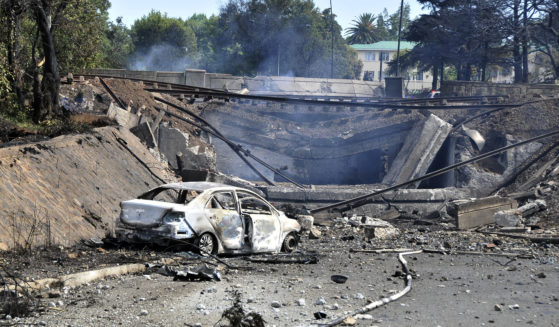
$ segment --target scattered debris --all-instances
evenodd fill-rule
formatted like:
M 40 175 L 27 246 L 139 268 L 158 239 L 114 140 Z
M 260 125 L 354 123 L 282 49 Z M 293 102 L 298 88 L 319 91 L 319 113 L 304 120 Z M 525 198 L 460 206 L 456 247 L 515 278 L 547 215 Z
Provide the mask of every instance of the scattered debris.
M 407 262 L 404 258 L 405 255 L 417 254 L 422 252 L 421 250 L 411 252 L 401 253 L 397 256 L 400 262 L 403 270 L 406 276 L 405 288 L 399 292 L 392 295 L 370 303 L 364 307 L 360 309 L 356 310 L 349 314 L 343 316 L 325 324 L 322 324 L 319 326 L 324 327 L 335 326 L 342 323 L 347 317 L 354 316 L 354 317 L 359 314 L 363 314 L 367 312 L 383 305 L 394 301 L 400 298 L 409 292 L 411 288 L 412 275 L 407 265 Z
M 343 275 L 332 275 L 330 279 L 336 283 L 342 284 L 346 282 L 348 279 L 348 277 Z
M 310 255 L 302 253 L 295 253 L 293 254 L 269 255 L 264 255 L 257 257 L 249 257 L 245 258 L 245 260 L 256 263 L 261 263 L 284 264 L 316 264 L 320 261 L 316 255 Z
M 167 266 L 166 267 L 167 272 L 168 270 L 169 275 L 174 277 L 173 281 L 222 281 L 221 273 L 217 269 L 211 268 L 206 265 L 200 265 L 193 269 L 183 270 L 175 270 Z
M 316 227 L 313 226 L 310 231 L 309 236 L 310 239 L 320 239 L 322 235 L 321 231 Z
M 237 327 L 241 326 L 246 327 L 265 327 L 266 323 L 261 315 L 255 312 L 250 312 L 246 313 L 242 305 L 241 295 L 238 291 L 234 291 L 233 296 L 233 304 L 231 307 L 224 311 L 221 318 L 214 326 L 219 327 Z
M 316 312 L 313 314 L 315 318 L 316 319 L 318 320 L 327 318 L 329 316 L 324 312 L 318 311 L 320 312 Z

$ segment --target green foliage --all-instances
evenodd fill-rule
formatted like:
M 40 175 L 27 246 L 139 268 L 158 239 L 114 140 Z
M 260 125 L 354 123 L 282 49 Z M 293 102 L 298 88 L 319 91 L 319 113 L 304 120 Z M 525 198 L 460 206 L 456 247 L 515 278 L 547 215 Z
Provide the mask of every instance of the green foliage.
M 360 15 L 354 22 L 354 26 L 347 29 L 346 34 L 348 43 L 353 44 L 361 43 L 362 44 L 368 44 L 380 41 L 393 41 L 398 39 L 400 13 L 400 9 L 396 10 L 393 14 L 389 14 L 385 7 L 382 13 L 375 16 L 372 14 L 368 13 Z M 402 35 L 405 34 L 411 21 L 410 16 L 411 10 L 409 4 L 405 4 L 403 9 L 402 30 Z
M 6 56 L 7 56 L 6 52 L 6 48 L 4 44 L 0 44 L 0 99 L 5 98 L 11 90 L 10 83 L 9 84 L 10 77 L 10 73 L 8 69 L 8 65 Z
M 157 11 L 151 11 L 148 15 L 143 17 L 135 22 L 131 28 L 132 40 L 135 50 L 132 56 L 131 68 L 138 69 L 163 70 L 182 70 L 188 66 L 190 66 L 197 56 L 197 45 L 195 33 L 190 23 L 179 18 L 172 18 Z
M 453 65 L 456 69 L 457 79 L 464 80 L 470 80 L 472 72 L 484 70 L 487 65 L 500 60 L 498 54 L 505 38 L 502 28 L 503 24 L 499 11 L 502 0 L 462 1 L 448 1 L 442 2 L 435 0 L 419 0 L 424 4 L 429 4 L 433 9 L 429 15 L 423 15 L 411 24 L 405 38 L 410 41 L 414 41 L 420 43 L 411 51 L 409 63 L 420 63 L 425 66 L 440 67 L 441 63 Z
M 83 69 L 97 67 L 101 66 L 107 54 L 102 53 L 103 43 L 108 20 L 108 8 L 111 6 L 109 0 L 66 0 L 69 2 L 61 14 L 55 32 L 56 53 L 61 72 L 77 71 Z
M 379 40 L 379 36 L 377 33 L 375 23 L 375 16 L 370 13 L 364 13 L 359 16 L 356 20 L 353 20 L 354 25 L 346 30 L 347 42 L 350 44 L 370 44 L 375 42 Z
M 133 51 L 133 45 L 130 31 L 123 23 L 121 17 L 118 17 L 115 23 L 108 21 L 103 40 L 102 47 L 103 59 L 101 67 L 114 68 L 126 68 L 128 64 L 128 57 Z
M 316 77 L 330 77 L 332 42 L 332 34 L 334 38 L 335 69 L 333 77 L 354 76 L 359 65 L 354 51 L 346 46 L 346 42 L 341 35 L 341 27 L 327 9 L 321 13 L 312 0 L 252 0 L 248 1 L 238 0 L 231 0 L 223 6 L 217 19 L 210 18 L 214 38 L 205 44 L 210 45 L 212 59 L 207 61 L 205 68 L 211 71 L 230 73 L 238 75 L 278 75 Z
M 213 69 L 217 64 L 217 62 L 221 59 L 216 56 L 216 36 L 219 34 L 218 17 L 213 15 L 208 18 L 203 14 L 195 14 L 187 20 L 187 22 L 193 30 L 196 38 L 198 52 L 197 56 L 192 56 L 196 64 L 196 67 L 208 70 Z M 240 44 L 236 44 L 229 49 L 229 53 L 237 53 L 240 49 Z

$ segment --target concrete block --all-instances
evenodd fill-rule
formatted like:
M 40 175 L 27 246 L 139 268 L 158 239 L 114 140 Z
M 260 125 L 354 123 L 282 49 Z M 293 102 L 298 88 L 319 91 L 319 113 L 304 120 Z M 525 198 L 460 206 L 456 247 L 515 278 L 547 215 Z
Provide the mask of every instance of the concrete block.
M 206 72 L 205 70 L 193 69 L 186 69 L 184 73 L 185 81 L 184 79 L 184 84 L 194 86 L 205 87 L 205 78 Z
M 392 98 L 403 98 L 405 88 L 404 87 L 404 81 L 402 77 L 387 77 L 385 78 L 386 88 L 386 96 Z
M 180 170 L 205 170 L 216 171 L 215 163 L 211 161 L 209 157 L 204 153 L 196 153 L 189 150 L 191 149 L 187 149 L 187 151 L 183 153 L 184 152 L 179 152 L 175 155 L 177 156 L 178 166 Z
M 300 225 L 302 230 L 311 230 L 312 226 L 313 228 L 314 221 L 314 217 L 309 215 L 299 215 L 296 217 Z
M 152 130 L 149 123 L 148 122 L 144 122 L 130 129 L 131 132 L 135 135 L 144 143 L 150 148 L 154 148 L 158 146 L 157 145 L 156 139 Z
M 139 117 L 138 116 L 118 107 L 112 102 L 109 107 L 106 115 L 110 118 L 115 120 L 118 125 L 129 128 L 133 127 L 137 125 L 139 121 Z
M 499 211 L 494 214 L 494 220 L 497 225 L 504 227 L 516 227 L 521 225 L 523 221 L 522 214 L 517 211 L 518 210 L 512 209 L 508 209 L 510 210 L 505 210 Z
M 166 126 L 160 126 L 158 136 L 158 143 L 160 152 L 165 155 L 168 161 L 170 166 L 174 169 L 179 169 L 177 158 L 177 153 L 187 153 L 187 149 L 189 140 L 189 134 L 183 132 L 175 128 L 170 128 Z
M 432 114 L 424 120 L 416 124 L 407 136 L 403 146 L 393 162 L 387 174 L 383 179 L 383 183 L 389 185 L 399 184 L 420 176 L 425 174 L 452 129 L 452 125 Z M 419 183 L 415 183 L 416 188 Z
M 447 213 L 456 219 L 456 227 L 459 229 L 467 229 L 493 223 L 495 222 L 494 214 L 499 211 L 513 209 L 517 208 L 517 201 L 512 199 L 497 197 L 488 197 L 476 199 L 451 201 L 447 206 Z

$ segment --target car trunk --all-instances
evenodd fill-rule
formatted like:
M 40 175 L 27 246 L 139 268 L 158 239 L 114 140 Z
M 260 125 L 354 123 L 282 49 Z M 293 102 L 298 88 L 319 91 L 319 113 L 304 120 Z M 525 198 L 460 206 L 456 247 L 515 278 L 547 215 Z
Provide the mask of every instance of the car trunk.
M 152 227 L 161 224 L 163 218 L 167 212 L 184 208 L 183 205 L 172 203 L 148 200 L 135 199 L 121 202 L 121 210 L 122 208 L 120 219 L 125 224 L 137 227 Z

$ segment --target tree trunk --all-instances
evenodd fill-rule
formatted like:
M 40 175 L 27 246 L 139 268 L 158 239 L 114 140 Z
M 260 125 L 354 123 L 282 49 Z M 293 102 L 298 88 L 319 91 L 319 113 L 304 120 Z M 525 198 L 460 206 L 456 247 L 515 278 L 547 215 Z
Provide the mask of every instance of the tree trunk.
M 40 90 L 37 90 L 39 101 L 35 98 L 33 120 L 38 123 L 41 120 L 52 116 L 59 113 L 59 102 L 58 100 L 60 84 L 60 77 L 58 71 L 58 67 L 54 45 L 53 34 L 49 25 L 49 21 L 45 9 L 48 6 L 44 0 L 41 3 L 37 0 L 33 4 L 33 9 L 41 40 L 42 47 L 45 58 L 45 62 L 43 66 L 43 76 L 41 81 Z
M 522 81 L 524 83 L 528 83 L 528 77 L 529 79 L 528 72 L 529 74 L 528 63 L 528 22 L 527 15 L 528 7 L 527 0 L 524 0 L 523 20 L 522 41 L 522 64 L 523 62 Z
M 471 80 L 471 64 L 469 63 L 465 65 L 464 70 L 464 80 L 469 81 Z
M 520 39 L 518 35 L 520 28 L 520 13 L 519 15 L 520 0 L 515 0 L 513 8 L 513 33 L 514 31 L 513 40 L 513 49 L 514 71 L 515 74 L 514 79 L 514 83 L 521 83 L 523 74 L 522 63 L 522 57 L 520 51 Z
M 434 64 L 432 69 L 433 71 L 433 75 L 432 90 L 434 90 L 438 89 L 438 72 L 438 68 L 436 64 Z
M 24 103 L 23 87 L 21 70 L 19 66 L 18 55 L 20 48 L 20 16 L 21 14 L 18 2 L 11 1 L 7 6 L 8 31 L 7 36 L 7 57 L 9 69 L 11 74 L 10 78 L 10 82 L 12 89 L 16 95 L 17 101 L 21 108 Z
M 483 58 L 480 69 L 481 69 L 481 81 L 485 82 L 486 80 L 486 73 L 488 58 L 489 44 L 490 43 L 486 42 L 484 44 L 484 51 Z

